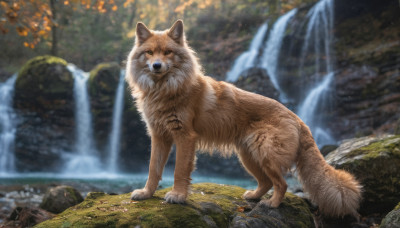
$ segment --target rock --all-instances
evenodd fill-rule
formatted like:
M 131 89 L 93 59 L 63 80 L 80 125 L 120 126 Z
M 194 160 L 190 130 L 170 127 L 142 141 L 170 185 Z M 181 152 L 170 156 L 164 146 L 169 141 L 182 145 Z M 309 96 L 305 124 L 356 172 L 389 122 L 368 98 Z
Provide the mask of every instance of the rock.
M 324 156 L 325 156 L 331 152 L 338 148 L 338 145 L 324 145 L 320 150 L 321 154 Z
M 289 193 L 286 193 L 283 201 L 281 205 L 277 208 L 270 208 L 266 206 L 258 204 L 249 212 L 245 213 L 237 212 L 232 220 L 231 227 L 236 228 L 242 228 L 249 227 L 247 228 L 282 227 L 290 227 L 294 228 L 301 227 L 314 227 L 314 220 L 309 208 L 306 202 L 300 198 Z
M 13 210 L 13 211 L 7 220 L 6 224 L 5 222 L 5 227 L 21 227 L 19 228 L 28 227 L 32 227 L 37 224 L 47 220 L 53 218 L 55 215 L 44 210 L 39 208 L 23 207 L 18 207 Z
M 74 80 L 72 75 L 66 67 L 67 63 L 66 61 L 60 58 L 51 56 L 39 56 L 30 60 L 23 66 L 18 75 L 15 85 L 15 99 L 14 103 L 17 108 L 22 109 L 34 110 L 37 109 L 46 110 L 63 109 L 64 105 L 72 98 L 73 94 L 72 95 Z
M 279 92 L 274 86 L 270 80 L 269 77 L 264 69 L 254 67 L 244 72 L 234 84 L 238 87 L 247 91 L 255 93 L 274 99 L 278 100 L 279 98 Z
M 313 220 L 312 215 L 308 209 L 307 204 L 301 199 L 290 194 L 285 195 L 284 203 L 277 209 L 273 209 L 257 206 L 255 202 L 248 202 L 240 197 L 246 189 L 234 186 L 203 183 L 192 185 L 192 192 L 189 196 L 186 204 L 168 204 L 163 200 L 164 194 L 172 189 L 170 188 L 156 191 L 155 195 L 150 199 L 142 201 L 130 201 L 130 194 L 114 195 L 108 195 L 99 193 L 91 194 L 80 204 L 68 209 L 53 219 L 41 223 L 36 227 L 59 227 L 67 225 L 73 227 L 122 227 L 126 226 L 133 227 L 223 227 L 238 227 L 238 223 L 234 223 L 253 220 L 263 224 L 278 224 L 284 227 L 313 227 Z
M 380 227 L 381 228 L 400 228 L 400 202 L 392 211 L 388 213 L 382 221 Z
M 90 98 L 92 115 L 93 115 L 94 131 L 95 138 L 97 142 L 97 147 L 101 150 L 107 148 L 109 134 L 111 130 L 112 124 L 113 107 L 115 101 L 115 97 L 120 77 L 120 66 L 116 63 L 102 63 L 97 65 L 94 69 L 90 71 L 90 75 L 88 83 L 89 94 Z
M 116 63 L 102 63 L 98 65 L 90 72 L 89 85 L 89 93 L 91 101 L 91 107 L 93 118 L 94 135 L 96 140 L 97 146 L 102 157 L 108 157 L 110 135 L 112 128 L 112 121 L 116 94 L 120 78 L 121 67 Z M 121 126 L 120 149 L 120 157 L 124 158 L 119 161 L 119 170 L 122 171 L 136 172 L 142 170 L 142 164 L 147 164 L 150 153 L 148 153 L 150 146 L 150 141 L 141 118 L 136 109 L 131 94 L 125 82 L 124 95 L 123 114 Z
M 82 202 L 83 198 L 79 192 L 75 189 L 69 186 L 58 186 L 48 189 L 48 190 L 45 195 L 41 204 L 40 203 L 40 208 L 41 208 L 53 213 L 60 213 L 64 211 L 66 209 L 77 204 Z
M 21 172 L 38 171 L 57 171 L 61 166 L 62 159 L 60 155 L 61 151 L 71 151 L 74 140 L 75 133 L 74 128 L 74 106 L 73 89 L 74 79 L 66 66 L 68 62 L 57 57 L 49 56 L 38 56 L 28 61 L 19 72 L 15 85 L 13 105 L 19 121 L 17 125 L 15 151 L 17 170 Z
M 365 137 L 346 141 L 337 149 L 326 156 L 326 161 L 337 168 L 346 170 L 355 175 L 363 186 L 363 200 L 360 209 L 360 214 L 383 213 L 390 211 L 400 199 L 400 136 L 384 136 L 380 138 L 372 137 Z

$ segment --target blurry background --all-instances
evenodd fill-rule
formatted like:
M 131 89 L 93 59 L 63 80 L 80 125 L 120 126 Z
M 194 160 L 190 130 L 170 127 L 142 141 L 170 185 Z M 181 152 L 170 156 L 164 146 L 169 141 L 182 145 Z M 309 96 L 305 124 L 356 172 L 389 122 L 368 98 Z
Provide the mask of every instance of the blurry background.
M 310 127 L 321 151 L 325 154 L 338 146 L 342 140 L 361 136 L 400 133 L 400 9 L 398 0 L 261 0 L 172 0 L 120 0 L 110 1 L 88 0 L 28 0 L 0 1 L 0 162 L 0 184 L 13 188 L 17 185 L 62 182 L 77 186 L 82 191 L 97 189 L 110 192 L 127 192 L 145 183 L 150 152 L 150 142 L 123 78 L 124 62 L 134 42 L 136 22 L 143 21 L 150 29 L 168 29 L 176 19 L 184 19 L 186 36 L 190 46 L 196 51 L 206 74 L 220 80 L 226 80 L 244 89 L 277 99 L 299 115 Z M 250 187 L 256 184 L 243 170 L 236 158 L 225 159 L 199 154 L 194 181 L 215 181 Z M 162 186 L 171 185 L 174 157 L 172 153 Z M 300 188 L 294 181 L 290 189 Z

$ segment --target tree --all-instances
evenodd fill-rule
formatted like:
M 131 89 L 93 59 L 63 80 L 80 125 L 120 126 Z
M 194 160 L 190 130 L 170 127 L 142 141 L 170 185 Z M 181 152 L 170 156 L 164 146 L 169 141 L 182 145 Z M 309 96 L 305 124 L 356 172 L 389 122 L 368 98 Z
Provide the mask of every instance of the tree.
M 68 7 L 75 9 L 82 7 L 88 10 L 94 10 L 100 13 L 104 13 L 108 11 L 116 11 L 118 7 L 114 0 L 105 1 L 101 0 L 91 1 L 93 0 L 66 0 L 62 1 L 56 0 L 27 0 L 0 0 L 0 30 L 3 34 L 7 34 L 9 30 L 15 28 L 19 36 L 28 37 L 23 44 L 26 47 L 33 48 L 43 39 L 51 39 L 51 54 L 57 55 L 58 45 L 57 29 L 60 27 L 57 21 L 59 8 Z M 124 6 L 127 6 L 133 2 L 133 0 L 125 0 Z

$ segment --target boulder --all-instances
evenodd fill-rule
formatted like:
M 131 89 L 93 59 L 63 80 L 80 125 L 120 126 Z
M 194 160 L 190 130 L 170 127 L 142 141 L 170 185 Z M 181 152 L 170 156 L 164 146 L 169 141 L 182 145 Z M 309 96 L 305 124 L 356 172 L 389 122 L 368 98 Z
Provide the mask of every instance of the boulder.
M 22 68 L 19 73 L 15 83 L 15 87 L 13 105 L 18 118 L 16 133 L 15 153 L 17 164 L 17 170 L 21 172 L 40 171 L 59 171 L 62 162 L 61 155 L 61 151 L 70 151 L 74 141 L 75 132 L 74 127 L 75 123 L 74 116 L 75 103 L 73 93 L 74 78 L 67 68 L 67 62 L 61 58 L 50 56 L 38 56 L 28 61 Z
M 400 226 L 400 202 L 392 211 L 388 213 L 382 221 L 380 227 L 381 228 L 399 228 Z
M 90 98 L 92 115 L 93 115 L 94 131 L 95 137 L 98 145 L 96 146 L 100 149 L 107 147 L 108 138 L 111 130 L 112 125 L 113 105 L 114 107 L 115 97 L 120 77 L 120 66 L 116 63 L 101 63 L 96 66 L 90 73 L 88 84 L 89 94 Z
M 136 227 L 228 227 L 250 227 L 251 224 L 259 224 L 262 228 L 267 224 L 271 224 L 275 227 L 314 227 L 313 219 L 312 215 L 304 201 L 298 197 L 290 194 L 286 194 L 284 201 L 279 208 L 273 209 L 261 206 L 257 206 L 256 202 L 248 202 L 240 197 L 246 190 L 237 186 L 222 185 L 206 183 L 192 185 L 192 192 L 189 196 L 186 204 L 172 204 L 166 203 L 163 199 L 164 196 L 171 188 L 156 191 L 155 195 L 151 199 L 140 201 L 134 201 L 130 200 L 130 194 L 114 195 L 107 195 L 103 193 L 90 193 L 86 199 L 80 204 L 68 209 L 53 219 L 41 223 L 36 227 L 59 227 L 63 226 L 78 227 Z
M 117 63 L 100 63 L 90 72 L 89 83 L 89 93 L 91 101 L 91 107 L 93 118 L 94 134 L 98 148 L 103 157 L 108 157 L 110 134 L 112 130 L 113 112 L 117 90 L 120 79 L 121 68 Z M 150 146 L 150 141 L 140 116 L 137 111 L 132 97 L 126 83 L 125 82 L 124 93 L 124 98 L 122 119 L 121 126 L 120 151 L 120 157 L 123 157 L 119 163 L 119 170 L 133 172 L 142 171 L 142 164 L 147 164 L 150 154 L 148 153 Z
M 234 84 L 238 87 L 247 91 L 255 93 L 274 99 L 278 100 L 279 98 L 279 92 L 274 86 L 270 80 L 270 79 L 265 69 L 258 68 L 254 67 L 255 68 L 251 68 L 243 73 Z
M 66 209 L 77 204 L 82 202 L 83 198 L 79 192 L 75 189 L 69 186 L 56 186 L 58 187 L 49 188 L 46 193 L 40 206 L 43 209 L 53 213 L 60 213 L 64 211 Z
M 52 218 L 56 215 L 39 208 L 29 207 L 16 207 L 10 215 L 6 222 L 4 227 L 18 227 L 16 228 L 32 227 L 37 224 Z
M 19 109 L 38 110 L 48 110 L 63 109 L 66 103 L 69 103 L 73 96 L 73 88 L 74 80 L 71 73 L 67 68 L 67 62 L 60 58 L 52 56 L 38 56 L 28 61 L 21 69 L 16 80 L 15 87 L 15 106 Z
M 360 207 L 360 213 L 365 215 L 373 213 L 386 213 L 392 209 L 400 199 L 400 136 L 393 136 L 387 135 L 380 137 L 366 137 L 348 140 L 341 144 L 337 149 L 326 156 L 326 161 L 337 168 L 346 170 L 355 175 L 363 186 L 363 200 Z

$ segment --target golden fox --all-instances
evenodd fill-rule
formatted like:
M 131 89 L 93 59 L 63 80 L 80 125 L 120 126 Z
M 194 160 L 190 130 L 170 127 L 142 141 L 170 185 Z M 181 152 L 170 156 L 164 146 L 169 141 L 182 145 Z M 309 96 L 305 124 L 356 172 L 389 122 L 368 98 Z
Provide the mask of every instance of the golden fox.
M 195 150 L 212 151 L 217 150 L 223 153 L 236 152 L 246 170 L 259 182 L 257 189 L 244 192 L 243 199 L 260 199 L 272 186 L 274 190 L 272 198 L 260 202 L 271 207 L 279 207 L 287 188 L 283 175 L 295 164 L 305 189 L 310 195 L 312 201 L 316 203 L 322 213 L 332 216 L 341 216 L 348 214 L 356 216 L 361 196 L 361 186 L 350 173 L 340 170 L 336 170 L 326 163 L 317 146 L 308 127 L 291 111 L 275 100 L 239 89 L 229 83 L 217 81 L 210 77 L 204 76 L 194 52 L 187 44 L 183 28 L 183 21 L 177 20 L 171 28 L 164 31 L 151 31 L 142 23 L 137 23 L 135 44 L 129 55 L 127 62 L 126 79 L 136 100 L 136 105 L 146 124 L 148 133 L 151 137 L 151 155 L 148 180 L 144 188 L 132 191 L 131 199 L 138 200 L 150 198 L 154 193 L 162 176 L 163 170 L 173 144 L 176 144 L 176 160 L 173 189 L 165 195 L 165 200 L 170 203 L 184 203 L 187 197 L 195 160 Z

